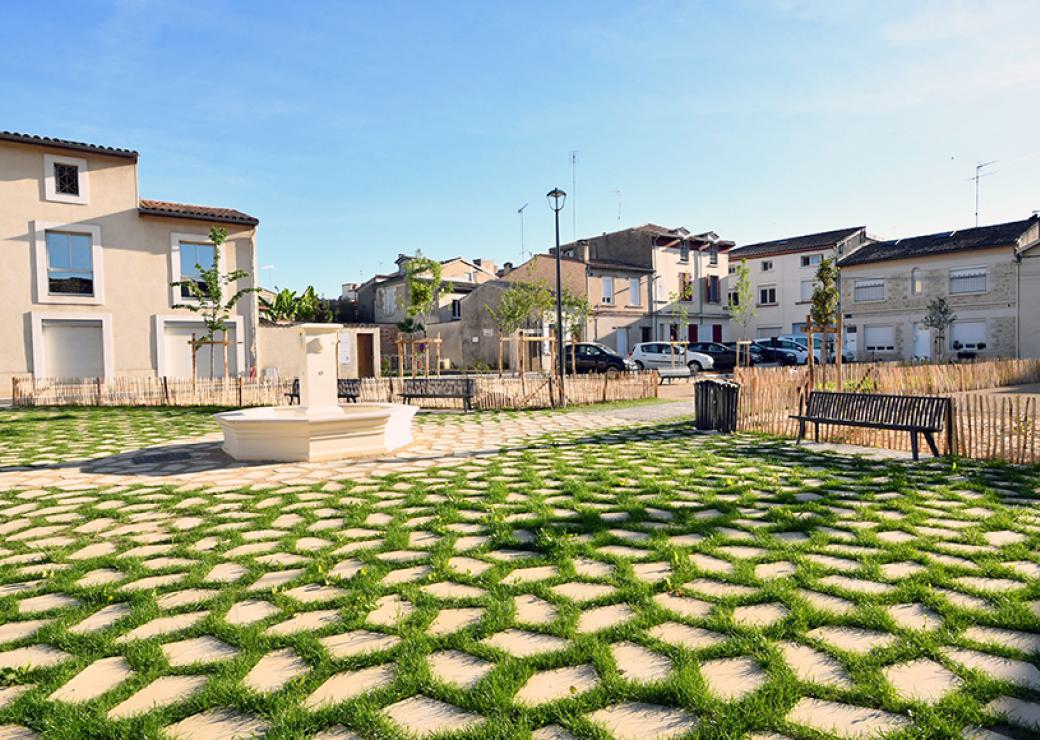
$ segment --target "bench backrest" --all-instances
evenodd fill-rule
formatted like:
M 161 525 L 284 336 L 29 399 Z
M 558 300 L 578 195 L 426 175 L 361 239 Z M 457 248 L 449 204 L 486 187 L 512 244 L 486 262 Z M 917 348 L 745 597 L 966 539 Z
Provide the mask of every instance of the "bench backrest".
M 337 379 L 337 395 L 339 398 L 352 397 L 356 397 L 360 395 L 361 387 L 361 379 Z
M 404 380 L 403 395 L 439 397 L 471 397 L 474 393 L 474 380 L 470 378 L 417 378 Z
M 943 431 L 950 406 L 950 398 L 941 397 L 811 391 L 806 406 L 806 417 L 851 421 L 860 423 L 884 425 L 910 425 L 933 431 Z

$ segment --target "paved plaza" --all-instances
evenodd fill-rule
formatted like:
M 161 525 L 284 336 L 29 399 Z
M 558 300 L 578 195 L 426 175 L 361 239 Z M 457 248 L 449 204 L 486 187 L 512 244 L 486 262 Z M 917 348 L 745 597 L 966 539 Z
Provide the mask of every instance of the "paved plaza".
M 1040 730 L 1040 508 L 1040 475 L 1035 470 L 942 461 L 906 462 L 816 452 L 764 437 L 696 435 L 683 416 L 690 404 L 677 402 L 583 411 L 419 416 L 415 445 L 386 459 L 316 464 L 238 465 L 223 457 L 206 414 L 145 410 L 8 412 L 0 426 L 0 737 L 355 738 L 605 738 L 1034 737 Z

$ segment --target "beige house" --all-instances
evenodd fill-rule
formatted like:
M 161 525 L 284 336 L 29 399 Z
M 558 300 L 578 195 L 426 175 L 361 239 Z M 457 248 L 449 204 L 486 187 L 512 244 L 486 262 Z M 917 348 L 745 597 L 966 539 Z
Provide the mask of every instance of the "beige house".
M 0 133 L 0 248 L 5 254 L 0 282 L 5 298 L 0 333 L 0 396 L 6 396 L 13 376 L 93 378 L 132 375 L 189 376 L 192 368 L 190 337 L 204 328 L 194 313 L 173 306 L 190 300 L 171 281 L 198 278 L 197 264 L 208 265 L 214 255 L 209 233 L 211 225 L 227 228 L 229 238 L 221 250 L 221 268 L 256 274 L 255 241 L 258 219 L 235 210 L 139 199 L 136 151 L 7 132 Z M 239 302 L 228 341 L 228 373 L 249 374 L 257 365 L 258 304 L 255 293 Z M 208 348 L 198 356 L 198 373 L 207 375 L 211 366 Z M 223 374 L 223 348 L 215 348 L 214 373 Z
M 803 333 L 815 285 L 815 274 L 823 258 L 837 258 L 850 254 L 869 241 L 864 225 L 834 230 L 739 246 L 730 250 L 727 284 L 727 304 L 737 302 L 735 274 L 739 263 L 746 262 L 755 310 L 747 325 L 746 338 L 767 338 L 792 333 Z M 745 328 L 734 323 L 732 330 L 734 337 L 740 337 Z
M 846 329 L 846 347 L 860 359 L 918 360 L 987 357 L 1037 356 L 1033 328 L 1040 313 L 1026 314 L 1023 310 L 1040 290 L 1040 273 L 1026 256 L 1035 251 L 1038 235 L 1038 218 L 1034 216 L 1026 220 L 867 244 L 840 261 L 842 310 Z M 929 302 L 939 296 L 945 297 L 957 317 L 943 339 L 923 324 Z

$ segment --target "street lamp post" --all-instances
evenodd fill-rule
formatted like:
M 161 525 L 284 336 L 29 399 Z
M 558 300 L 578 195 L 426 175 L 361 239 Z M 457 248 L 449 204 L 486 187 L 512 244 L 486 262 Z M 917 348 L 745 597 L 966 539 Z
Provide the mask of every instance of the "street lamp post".
M 565 366 L 565 360 L 563 336 L 562 301 L 561 259 L 560 246 L 560 213 L 565 203 L 566 193 L 558 188 L 555 188 L 547 194 L 548 206 L 554 211 L 555 221 L 555 236 L 556 252 L 555 256 L 556 278 L 557 360 L 557 369 L 559 377 L 559 406 L 563 406 L 565 402 L 564 386 Z

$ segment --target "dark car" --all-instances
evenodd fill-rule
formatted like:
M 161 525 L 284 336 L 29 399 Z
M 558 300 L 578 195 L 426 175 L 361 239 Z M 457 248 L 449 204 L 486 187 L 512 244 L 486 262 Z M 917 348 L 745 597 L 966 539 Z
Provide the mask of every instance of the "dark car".
M 565 365 L 567 372 L 572 372 L 572 356 L 577 373 L 584 373 L 623 372 L 628 369 L 624 358 L 613 350 L 603 344 L 585 342 L 565 346 Z
M 794 365 L 798 363 L 798 355 L 792 350 L 768 346 L 757 341 L 750 342 L 750 351 L 754 363 L 776 363 L 782 365 Z M 731 349 L 736 349 L 737 342 L 724 342 L 724 344 Z
M 735 350 L 728 347 L 723 344 L 714 342 L 694 342 L 689 345 L 689 349 L 705 354 L 711 357 L 713 361 L 715 370 L 724 371 L 732 371 L 736 364 L 736 354 Z M 751 364 L 755 364 L 755 359 L 752 355 Z

